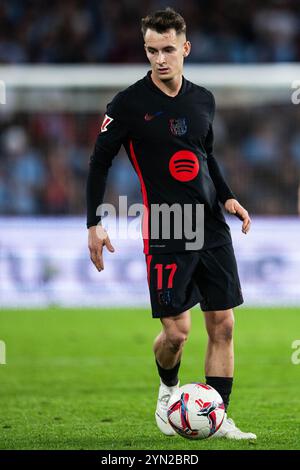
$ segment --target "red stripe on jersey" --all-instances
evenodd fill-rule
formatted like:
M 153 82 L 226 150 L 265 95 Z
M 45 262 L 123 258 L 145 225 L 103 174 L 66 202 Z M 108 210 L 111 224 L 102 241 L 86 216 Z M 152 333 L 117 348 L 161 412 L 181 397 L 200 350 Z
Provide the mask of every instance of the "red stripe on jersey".
M 147 254 L 149 253 L 149 207 L 147 194 L 145 185 L 137 159 L 134 150 L 132 141 L 130 141 L 130 154 L 136 171 L 140 181 L 141 188 L 143 201 L 144 209 L 142 224 L 142 233 L 144 244 L 144 253 Z
M 147 275 L 148 283 L 150 286 L 150 268 L 152 257 L 152 255 L 146 255 L 147 271 Z

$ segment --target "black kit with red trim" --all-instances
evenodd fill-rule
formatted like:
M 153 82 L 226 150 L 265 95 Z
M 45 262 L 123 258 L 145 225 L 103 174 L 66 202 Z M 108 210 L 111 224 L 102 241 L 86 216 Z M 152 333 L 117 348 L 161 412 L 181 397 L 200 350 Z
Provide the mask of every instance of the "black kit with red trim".
M 159 238 L 151 238 L 151 205 L 168 205 L 179 204 L 184 213 L 184 205 L 191 205 L 194 225 L 197 204 L 204 204 L 204 250 L 224 245 L 231 242 L 230 230 L 223 215 L 220 204 L 231 198 L 236 198 L 222 176 L 218 163 L 213 155 L 213 131 L 212 127 L 215 110 L 215 102 L 212 93 L 206 89 L 194 84 L 183 77 L 181 89 L 175 97 L 170 97 L 160 90 L 151 80 L 151 71 L 145 77 L 123 91 L 117 94 L 108 106 L 93 153 L 91 157 L 87 185 L 87 227 L 95 226 L 101 220 L 96 214 L 97 207 L 103 202 L 107 175 L 113 159 L 123 144 L 140 181 L 143 200 L 145 208 L 142 227 L 145 254 L 166 253 L 193 251 L 193 248 L 186 249 L 186 243 L 191 243 L 191 239 L 185 237 L 185 232 L 183 227 L 181 239 L 174 235 L 174 218 L 170 218 L 171 223 L 170 236 L 164 238 L 160 229 Z

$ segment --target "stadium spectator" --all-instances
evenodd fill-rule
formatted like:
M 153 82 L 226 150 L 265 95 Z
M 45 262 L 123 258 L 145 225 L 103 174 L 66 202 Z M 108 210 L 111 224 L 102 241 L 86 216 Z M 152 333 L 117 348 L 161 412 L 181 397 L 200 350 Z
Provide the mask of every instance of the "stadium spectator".
M 90 145 L 99 129 L 99 114 L 46 114 L 11 115 L 0 125 L 0 214 L 61 214 L 82 215 L 85 210 L 83 188 L 88 167 L 87 156 L 91 151 Z M 256 214 L 297 214 L 297 205 L 300 168 L 300 136 L 299 131 L 300 107 L 287 105 L 278 107 L 275 113 L 272 106 L 254 107 L 246 111 L 236 108 L 219 110 L 215 120 L 216 131 L 215 154 L 228 181 L 250 211 Z M 106 201 L 118 206 L 118 195 L 127 195 L 129 204 L 141 201 L 141 197 L 139 183 L 127 158 L 121 149 L 120 155 L 116 157 L 109 176 L 110 180 Z
M 300 25 L 297 2 L 290 0 L 243 1 L 239 0 L 188 0 L 146 0 L 142 3 L 135 0 L 73 0 L 45 2 L 41 0 L 2 0 L 0 4 L 0 64 L 48 63 L 53 64 L 140 62 L 145 63 L 144 51 L 135 26 L 146 12 L 168 5 L 183 11 L 189 26 L 188 35 L 192 43 L 192 53 L 187 61 L 199 63 L 246 63 L 300 61 Z M 99 128 L 99 112 L 97 116 L 92 114 L 39 113 L 31 114 L 13 113 L 0 120 L 0 214 L 84 214 L 85 207 L 81 189 L 85 184 L 87 167 L 86 156 Z M 222 169 L 243 202 L 255 214 L 297 214 L 297 206 L 300 166 L 299 106 L 283 106 L 275 110 L 270 105 L 249 109 L 220 109 L 215 120 L 216 134 L 215 152 Z M 109 176 L 111 180 L 106 200 L 118 205 L 118 193 L 128 195 L 128 204 L 141 201 L 139 183 L 132 175 L 130 165 L 122 152 L 116 160 Z
M 298 7 L 297 2 L 289 0 L 244 1 L 238 0 L 190 0 L 186 2 L 182 0 L 149 0 L 142 2 L 135 0 L 71 0 L 46 2 L 39 0 L 31 0 L 24 2 L 17 0 L 2 0 L 0 7 L 0 63 L 69 63 L 87 63 L 144 62 L 144 52 L 141 42 L 135 37 L 138 33 L 135 27 L 141 16 L 160 7 L 171 6 L 184 13 L 189 25 L 188 35 L 193 45 L 193 52 L 188 62 L 211 62 L 240 63 L 300 61 L 299 39 L 300 35 Z

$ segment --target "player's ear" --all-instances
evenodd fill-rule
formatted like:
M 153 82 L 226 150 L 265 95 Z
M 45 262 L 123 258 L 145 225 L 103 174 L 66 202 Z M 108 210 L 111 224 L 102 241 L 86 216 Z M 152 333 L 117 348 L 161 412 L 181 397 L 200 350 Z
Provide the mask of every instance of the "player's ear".
M 190 41 L 186 41 L 184 44 L 183 49 L 183 55 L 186 59 L 190 53 L 191 49 L 191 45 Z

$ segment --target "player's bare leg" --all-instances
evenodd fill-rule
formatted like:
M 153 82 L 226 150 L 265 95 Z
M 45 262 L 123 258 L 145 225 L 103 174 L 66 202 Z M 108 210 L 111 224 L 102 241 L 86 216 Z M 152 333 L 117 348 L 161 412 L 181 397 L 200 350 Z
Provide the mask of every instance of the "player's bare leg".
M 208 342 L 205 363 L 205 372 L 207 383 L 215 388 L 219 392 L 223 399 L 226 411 L 229 403 L 229 399 L 233 380 L 234 364 L 233 332 L 234 328 L 234 315 L 232 309 L 225 310 L 204 312 L 206 327 L 208 335 Z M 233 421 L 225 415 L 224 421 L 221 427 L 213 437 L 222 437 L 230 439 L 256 439 L 256 435 L 252 433 L 246 433 L 237 428 Z
M 174 317 L 170 317 L 162 318 L 161 321 L 163 328 L 162 332 L 155 339 L 153 348 L 159 373 L 161 379 L 155 416 L 157 425 L 162 432 L 167 435 L 175 435 L 175 432 L 167 421 L 167 411 L 168 403 L 172 394 L 179 385 L 177 376 L 184 344 L 189 334 L 191 324 L 190 311 L 186 311 L 181 314 Z
M 162 318 L 161 321 L 163 329 L 156 339 L 155 339 L 153 348 L 156 359 L 162 368 L 167 369 L 172 369 L 180 360 L 184 344 L 188 336 L 190 330 L 191 324 L 190 311 L 188 310 L 177 316 Z
M 208 342 L 205 363 L 205 375 L 209 377 L 227 377 L 232 378 L 234 370 L 234 358 L 233 339 L 234 319 L 233 310 L 231 309 L 227 309 L 229 310 L 204 312 L 206 327 L 208 335 Z

